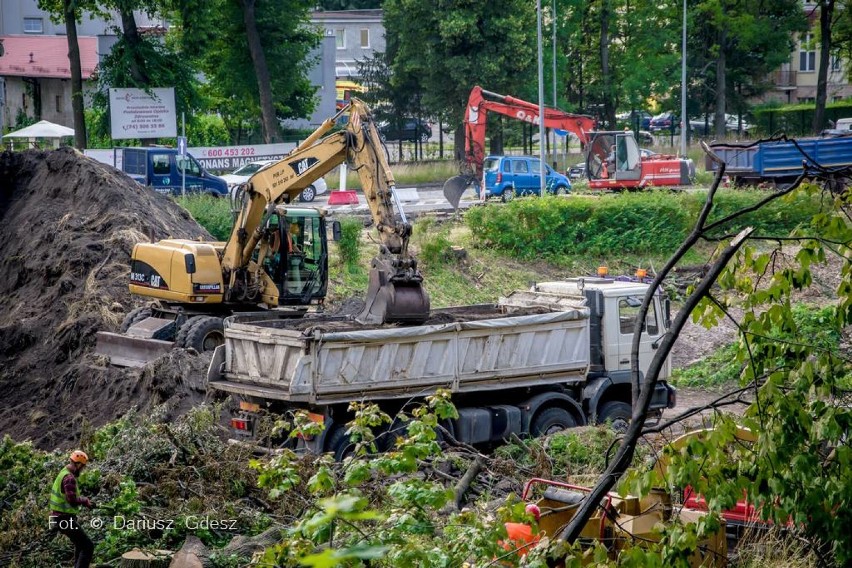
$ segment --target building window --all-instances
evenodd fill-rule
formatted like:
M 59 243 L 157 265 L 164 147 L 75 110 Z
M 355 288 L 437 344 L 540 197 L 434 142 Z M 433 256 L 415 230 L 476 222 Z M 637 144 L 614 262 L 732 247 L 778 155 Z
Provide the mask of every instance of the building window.
M 335 30 L 336 45 L 337 49 L 345 49 L 346 45 L 345 38 L 345 31 L 346 30 L 342 29 Z
M 360 44 L 361 48 L 370 48 L 370 44 L 369 29 L 360 29 Z
M 833 72 L 837 72 L 841 71 L 841 59 L 838 55 L 835 55 L 831 56 L 831 71 Z
M 798 103 L 802 104 L 806 104 L 815 103 L 815 97 L 798 97 Z
M 62 97 L 61 95 L 56 95 L 55 98 L 56 108 L 56 112 L 59 113 L 63 112 Z
M 24 18 L 24 24 L 23 29 L 24 33 L 40 34 L 44 33 L 43 26 L 43 18 Z
M 799 71 L 806 72 L 814 72 L 816 65 L 816 52 L 813 48 L 813 37 L 809 32 L 800 43 L 799 60 Z

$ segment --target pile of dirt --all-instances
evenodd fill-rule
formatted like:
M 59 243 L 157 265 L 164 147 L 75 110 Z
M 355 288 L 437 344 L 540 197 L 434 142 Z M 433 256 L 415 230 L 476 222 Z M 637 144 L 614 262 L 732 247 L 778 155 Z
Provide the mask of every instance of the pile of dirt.
M 98 426 L 117 417 L 134 405 L 141 408 L 176 397 L 202 396 L 197 389 L 174 378 L 166 386 L 147 373 L 109 368 L 103 360 L 91 355 L 97 330 L 116 330 L 126 312 L 135 307 L 126 283 L 133 244 L 166 238 L 212 238 L 186 211 L 167 197 L 141 187 L 124 174 L 67 148 L 54 151 L 7 152 L 0 154 L 0 322 L 0 388 L 4 394 L 4 404 L 0 412 L 0 433 L 19 439 L 31 438 L 39 447 L 48 448 L 72 442 L 83 423 Z M 198 364 L 183 365 L 185 370 L 198 366 L 201 374 L 201 357 Z

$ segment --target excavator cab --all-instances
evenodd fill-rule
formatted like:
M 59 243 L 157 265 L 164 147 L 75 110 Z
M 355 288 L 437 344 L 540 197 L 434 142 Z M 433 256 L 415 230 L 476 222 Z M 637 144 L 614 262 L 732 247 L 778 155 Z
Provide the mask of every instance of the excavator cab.
M 321 212 L 314 209 L 289 208 L 279 207 L 269 218 L 265 232 L 265 239 L 269 247 L 263 262 L 263 269 L 276 285 L 279 296 L 279 305 L 306 305 L 313 301 L 321 301 L 327 293 L 328 251 L 325 219 Z
M 638 146 L 632 132 L 628 131 L 620 132 L 596 132 L 590 141 L 587 158 L 586 171 L 590 180 L 606 179 L 622 181 L 629 180 L 639 180 L 641 176 L 641 159 Z

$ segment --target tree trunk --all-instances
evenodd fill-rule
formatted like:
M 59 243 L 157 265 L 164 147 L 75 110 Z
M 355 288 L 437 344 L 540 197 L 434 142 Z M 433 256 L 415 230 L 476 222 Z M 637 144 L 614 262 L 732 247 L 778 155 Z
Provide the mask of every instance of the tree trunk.
M 250 55 L 253 63 L 258 85 L 261 110 L 264 141 L 268 144 L 280 141 L 280 131 L 274 107 L 271 89 L 271 84 L 269 72 L 256 23 L 255 10 L 255 0 L 239 0 L 242 9 Z
M 610 13 L 608 0 L 604 0 L 602 4 L 601 15 L 600 48 L 601 69 L 603 88 L 603 118 L 608 124 L 610 129 L 615 128 L 615 109 L 612 98 L 612 80 L 609 62 L 609 46 L 610 42 L 609 29 L 609 23 Z
M 86 148 L 87 142 L 83 94 L 83 84 L 79 46 L 76 27 L 76 12 L 73 0 L 63 0 L 63 11 L 66 28 L 71 77 L 71 99 L 75 144 L 76 149 L 82 150 Z
M 726 120 L 725 116 L 726 110 L 726 52 L 727 32 L 723 27 L 719 33 L 719 54 L 716 64 L 716 69 L 715 126 L 715 134 L 716 138 L 724 138 L 726 131 Z
M 830 57 L 832 38 L 831 22 L 835 4 L 835 0 L 822 0 L 819 4 L 820 12 L 820 34 L 821 38 L 817 82 L 816 101 L 812 127 L 814 133 L 818 134 L 825 126 L 825 108 L 827 100 L 828 72 L 831 64 Z
M 156 85 L 150 85 L 150 80 L 145 68 L 145 62 L 140 56 L 140 46 L 143 40 L 139 34 L 133 11 L 133 6 L 126 5 L 125 3 L 119 3 L 118 8 L 122 24 L 122 30 L 132 61 L 130 68 L 131 77 L 135 86 L 140 88 L 149 87 L 153 87 Z

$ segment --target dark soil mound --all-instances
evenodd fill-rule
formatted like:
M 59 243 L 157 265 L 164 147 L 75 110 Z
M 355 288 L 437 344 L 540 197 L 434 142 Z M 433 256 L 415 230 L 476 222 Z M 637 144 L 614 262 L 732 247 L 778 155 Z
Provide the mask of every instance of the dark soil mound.
M 90 354 L 98 330 L 115 330 L 134 302 L 126 286 L 130 256 L 134 243 L 165 238 L 211 238 L 185 210 L 166 197 L 141 187 L 123 173 L 85 157 L 72 149 L 0 154 L 0 363 L 0 388 L 4 394 L 0 415 L 0 434 L 9 434 L 18 439 L 31 438 L 44 449 L 73 440 L 80 424 L 87 421 L 97 426 L 122 414 L 133 405 L 143 407 L 165 401 L 182 389 L 178 384 L 163 390 L 151 376 L 143 377 L 140 372 L 112 369 Z

